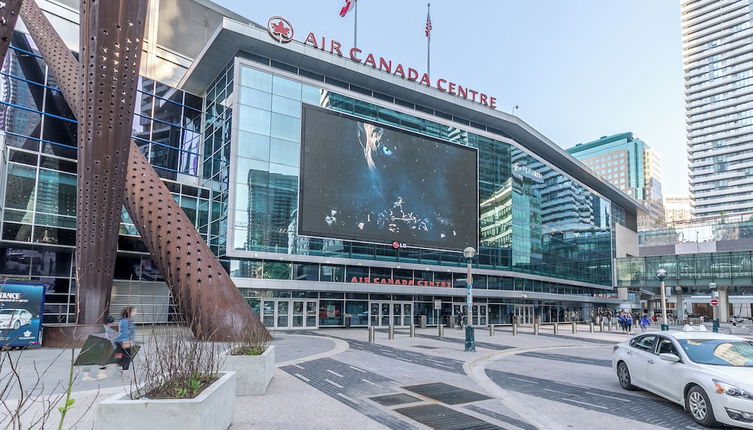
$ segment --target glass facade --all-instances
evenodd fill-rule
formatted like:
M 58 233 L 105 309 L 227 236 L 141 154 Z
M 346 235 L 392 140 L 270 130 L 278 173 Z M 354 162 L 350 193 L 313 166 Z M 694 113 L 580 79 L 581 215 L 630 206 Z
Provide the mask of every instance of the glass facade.
M 711 282 L 726 286 L 745 286 L 750 287 L 753 283 L 753 251 L 739 251 L 737 252 L 725 252 L 690 254 L 662 256 L 621 258 L 616 260 L 617 270 L 617 286 L 658 287 L 659 282 L 655 276 L 656 271 L 660 268 L 666 269 L 668 273 L 665 284 L 669 286 L 698 287 L 700 291 L 707 293 Z
M 2 213 L 0 232 L 0 278 L 35 280 L 47 285 L 45 319 L 47 323 L 73 322 L 75 315 L 75 280 L 73 264 L 76 218 L 77 123 L 56 85 L 56 81 L 28 35 L 16 31 L 0 72 L 0 124 L 3 160 L 0 170 L 5 192 L 1 203 Z M 186 213 L 204 237 L 208 235 L 210 190 L 199 185 L 200 139 L 203 99 L 148 79 L 142 79 L 139 84 L 133 126 L 133 136 Z M 115 279 L 161 282 L 161 276 L 149 258 L 142 256 L 146 250 L 124 209 Z
M 397 109 L 387 108 L 320 87 L 305 84 L 245 65 L 240 65 L 237 100 L 237 128 L 234 169 L 230 175 L 233 203 L 232 249 L 235 255 L 252 256 L 254 252 L 331 257 L 454 266 L 466 264 L 459 253 L 417 249 L 402 249 L 358 242 L 300 237 L 296 234 L 297 187 L 300 151 L 301 104 L 305 103 L 354 115 L 448 141 L 479 148 L 480 248 L 476 267 L 484 269 L 508 270 L 611 286 L 612 230 L 612 208 L 609 202 L 516 146 L 469 130 L 428 120 Z

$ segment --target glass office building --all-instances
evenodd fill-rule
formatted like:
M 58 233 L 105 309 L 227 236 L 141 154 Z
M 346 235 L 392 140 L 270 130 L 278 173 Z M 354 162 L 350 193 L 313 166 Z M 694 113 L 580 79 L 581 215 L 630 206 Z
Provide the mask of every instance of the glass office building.
M 147 27 L 145 57 L 132 134 L 251 305 L 270 329 L 412 324 L 425 316 L 429 325 L 457 314 L 465 302 L 465 264 L 460 243 L 479 249 L 473 262 L 474 324 L 532 322 L 535 316 L 545 321 L 587 320 L 594 306 L 618 307 L 635 296 L 617 297 L 613 263 L 622 243 L 636 240 L 636 213 L 643 209 L 629 197 L 602 180 L 518 118 L 294 40 L 284 44 L 266 29 L 207 2 L 161 0 Z M 75 242 L 76 123 L 57 89 L 54 78 L 21 27 L 2 69 L 3 195 L 0 277 L 38 280 L 48 285 L 46 322 L 72 322 L 75 317 L 75 285 L 72 256 Z M 173 309 L 166 286 L 124 210 L 112 304 L 137 303 L 156 321 L 169 319 Z M 195 32 L 203 43 L 148 29 L 178 19 L 187 8 L 207 18 Z M 303 203 L 302 193 L 342 196 L 364 186 L 356 198 L 344 198 L 325 216 Z M 371 186 L 341 172 L 361 165 L 345 156 L 354 153 L 366 157 L 370 181 L 385 168 Z M 48 2 L 47 13 L 71 14 L 62 4 Z M 454 164 L 436 154 L 461 154 L 467 164 Z M 399 158 L 420 144 L 429 144 L 434 149 Z M 380 202 L 380 191 L 399 190 L 399 196 Z M 302 227 L 318 223 L 326 228 L 315 235 Z M 314 141 L 331 146 L 325 154 L 318 153 Z M 461 181 L 472 183 L 471 191 L 458 192 Z M 354 134 L 335 134 L 334 125 Z M 316 115 L 331 126 L 313 121 Z

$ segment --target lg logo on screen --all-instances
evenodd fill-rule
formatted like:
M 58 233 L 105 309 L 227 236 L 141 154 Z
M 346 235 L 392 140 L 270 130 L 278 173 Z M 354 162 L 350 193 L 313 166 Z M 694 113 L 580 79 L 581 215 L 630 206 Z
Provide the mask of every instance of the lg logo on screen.
M 406 243 L 402 243 L 395 241 L 392 243 L 392 247 L 395 249 L 404 249 L 408 247 Z

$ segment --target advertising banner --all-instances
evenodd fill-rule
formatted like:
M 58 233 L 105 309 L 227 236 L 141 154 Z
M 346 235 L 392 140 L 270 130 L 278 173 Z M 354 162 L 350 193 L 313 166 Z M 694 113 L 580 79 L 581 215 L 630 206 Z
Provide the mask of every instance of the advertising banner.
M 469 246 L 478 248 L 478 166 L 476 149 L 414 133 L 391 126 L 304 104 L 299 190 L 298 231 L 299 235 L 385 244 L 390 244 L 395 248 L 413 247 L 457 251 Z
M 0 284 L 0 347 L 20 347 L 41 345 L 41 334 L 45 287 L 40 284 L 8 281 Z

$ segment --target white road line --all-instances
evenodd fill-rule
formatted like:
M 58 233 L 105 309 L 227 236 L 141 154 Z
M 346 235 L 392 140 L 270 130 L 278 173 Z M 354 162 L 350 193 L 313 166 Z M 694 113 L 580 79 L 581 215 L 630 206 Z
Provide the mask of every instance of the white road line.
M 298 373 L 297 373 L 294 375 L 305 381 L 306 382 L 310 382 L 310 379 L 309 379 Z
M 585 405 L 602 409 L 608 410 L 611 408 L 603 406 L 590 403 L 586 402 L 579 401 L 567 398 L 563 398 L 565 399 L 560 399 L 561 401 L 566 402 L 571 402 Z
M 586 393 L 592 395 L 607 398 L 624 402 L 631 403 L 633 400 L 626 399 L 597 393 L 586 391 Z
M 305 368 L 297 364 L 292 364 L 292 366 L 293 366 L 300 369 L 305 369 Z
M 363 381 L 374 385 L 378 386 L 380 385 L 376 383 L 367 379 L 362 379 L 364 378 L 360 379 Z
M 332 385 L 337 387 L 341 389 L 345 389 L 344 388 L 343 386 L 332 381 L 328 379 L 326 379 L 324 380 Z
M 360 403 L 359 401 L 347 396 L 342 393 L 339 393 L 338 391 L 337 395 L 351 402 L 358 404 Z
M 534 384 L 538 384 L 538 382 L 525 379 L 509 376 L 508 378 L 511 379 L 520 381 Z
M 342 375 L 331 370 L 327 369 L 326 371 L 341 378 L 343 378 L 343 375 Z
M 575 394 L 573 394 L 557 390 L 545 388 L 543 388 L 542 391 L 554 392 L 555 393 L 571 396 Z
M 355 370 L 363 373 L 367 373 L 366 371 L 357 367 L 349 365 L 349 367 Z

